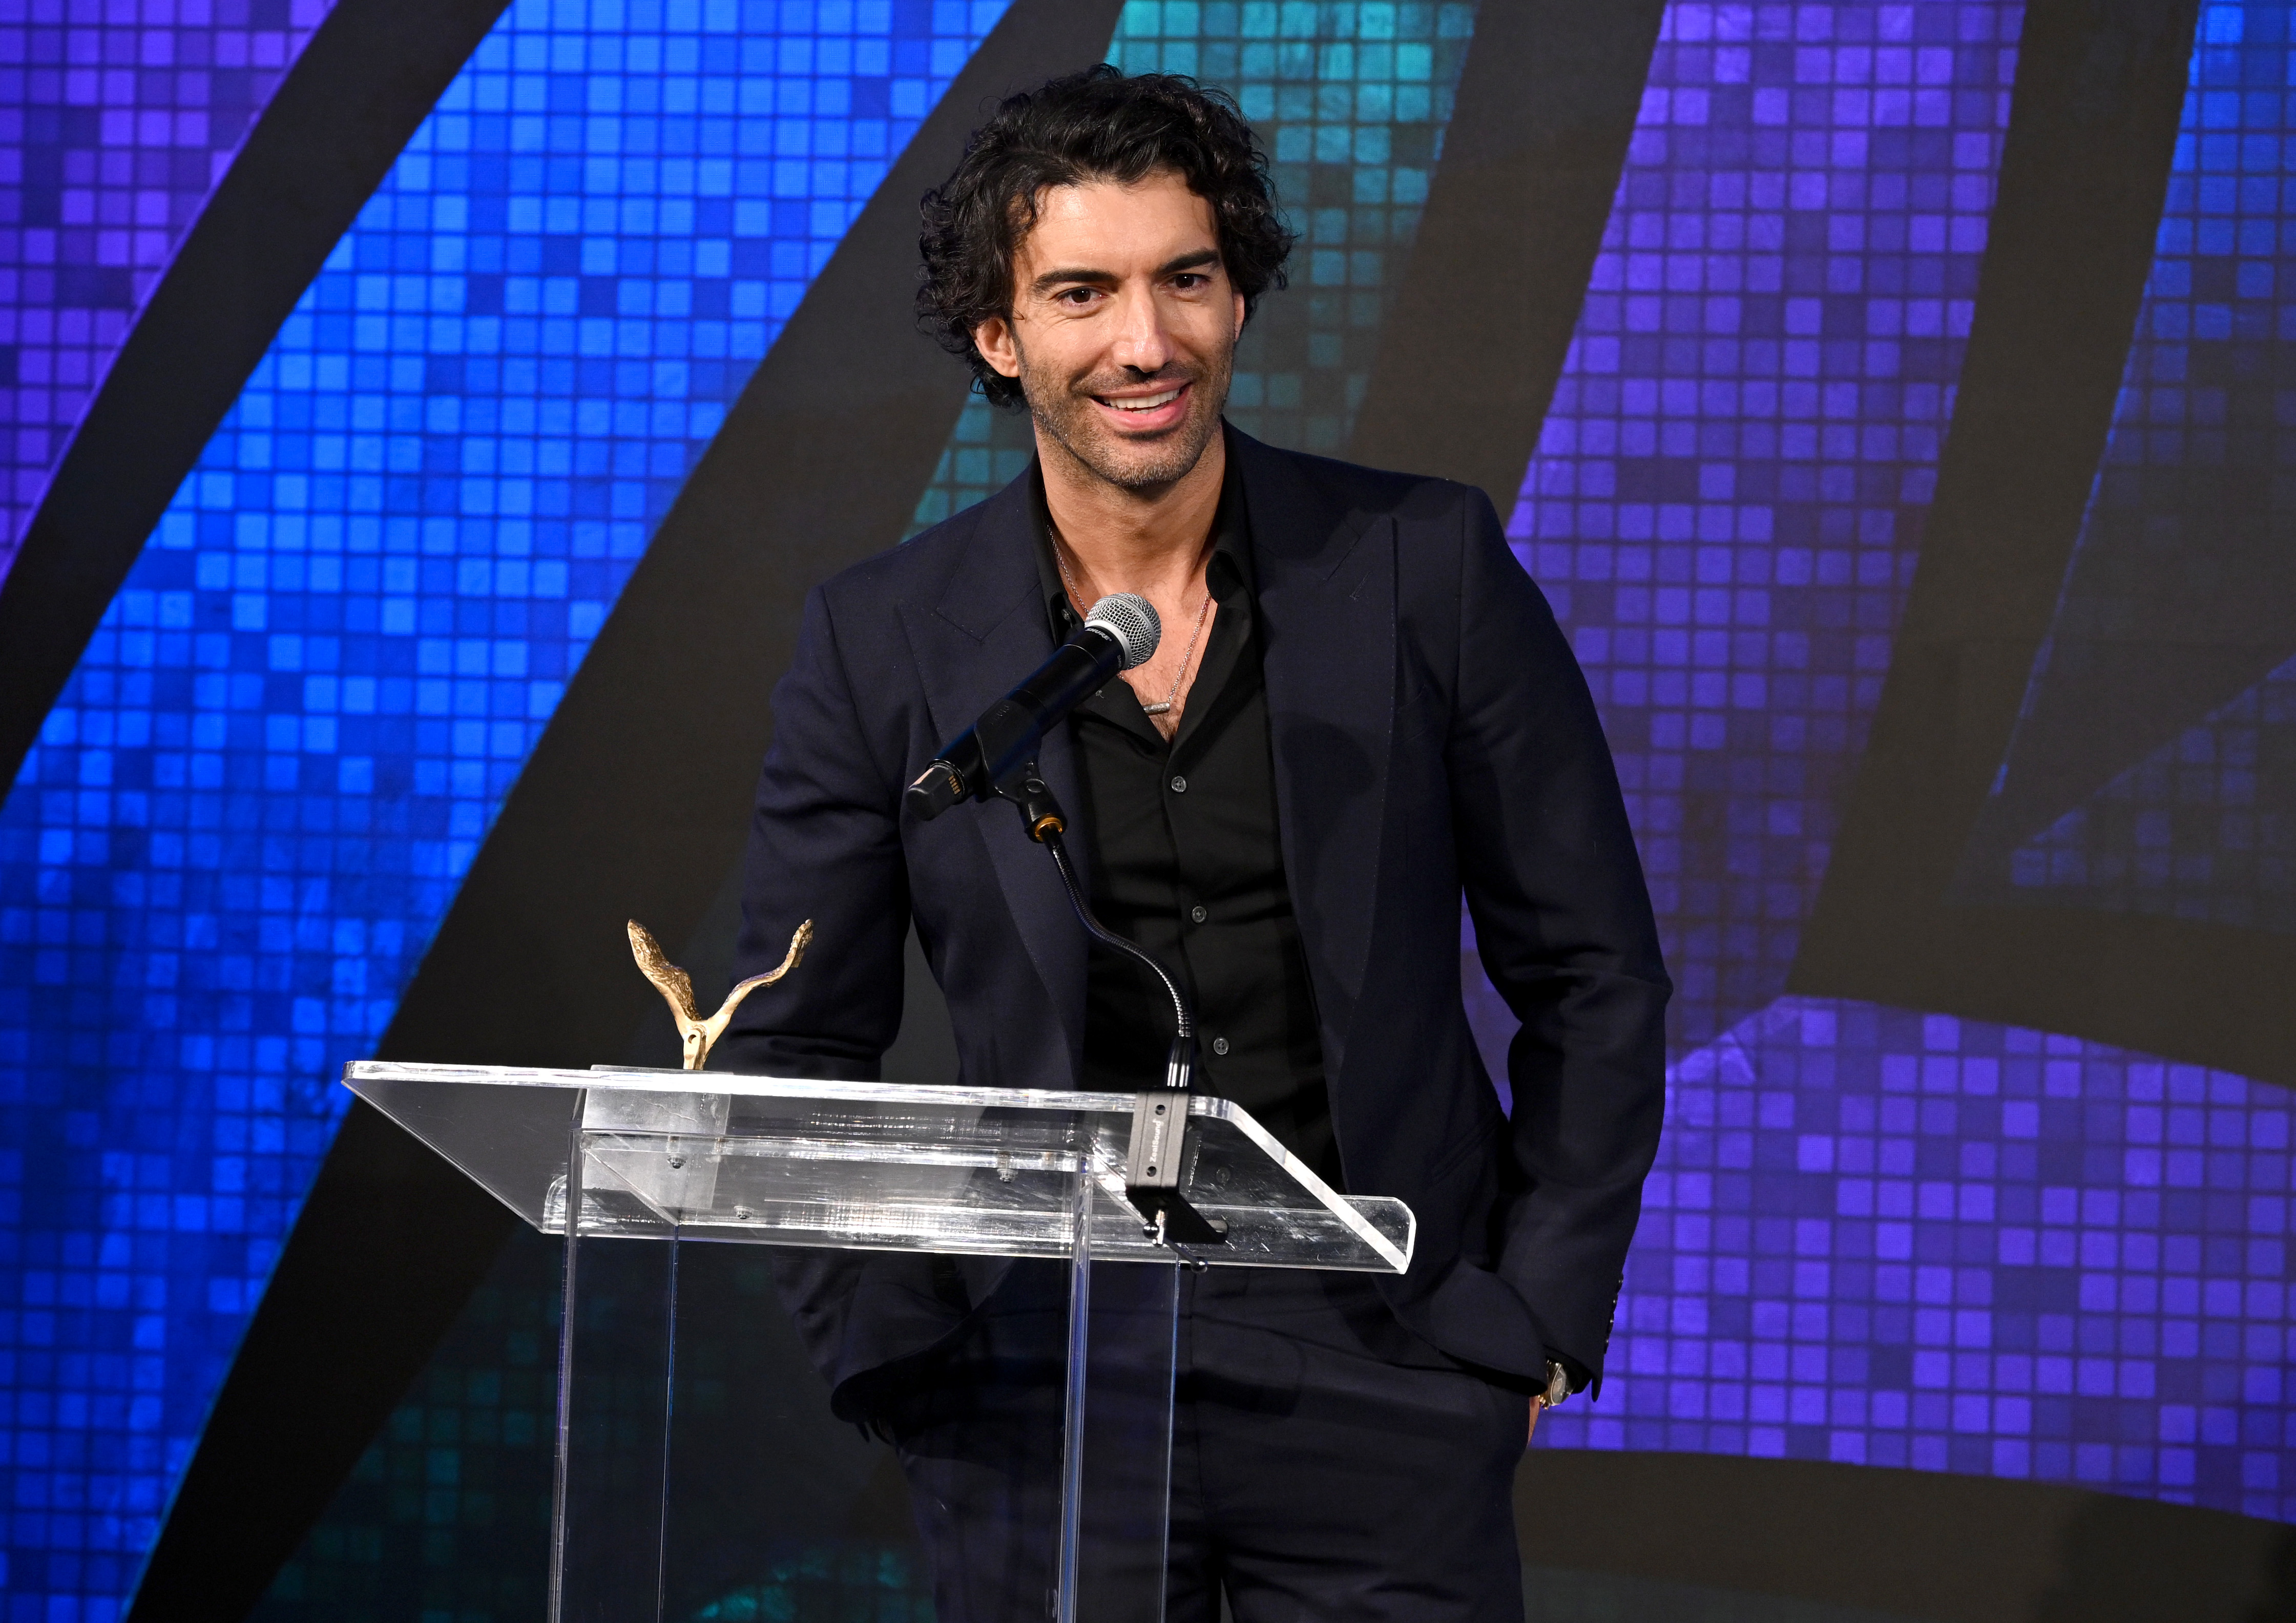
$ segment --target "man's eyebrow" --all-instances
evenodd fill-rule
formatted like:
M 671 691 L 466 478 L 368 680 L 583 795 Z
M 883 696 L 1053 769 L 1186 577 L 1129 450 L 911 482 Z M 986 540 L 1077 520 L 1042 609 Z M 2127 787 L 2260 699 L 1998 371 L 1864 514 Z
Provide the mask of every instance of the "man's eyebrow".
M 1217 249 L 1206 248 L 1177 257 L 1158 267 L 1158 275 L 1168 275 L 1207 266 L 1218 265 L 1221 257 Z
M 1080 283 L 1107 285 L 1119 280 L 1115 273 L 1101 269 L 1083 267 L 1064 267 L 1044 272 L 1031 281 L 1030 291 L 1041 293 L 1063 284 Z M 1220 263 L 1221 256 L 1216 248 L 1204 248 L 1178 256 L 1157 267 L 1154 274 L 1160 277 Z
M 1030 286 L 1032 291 L 1042 292 L 1063 283 L 1078 283 L 1111 284 L 1118 279 L 1112 272 L 1089 268 L 1060 268 L 1043 273 L 1033 280 Z

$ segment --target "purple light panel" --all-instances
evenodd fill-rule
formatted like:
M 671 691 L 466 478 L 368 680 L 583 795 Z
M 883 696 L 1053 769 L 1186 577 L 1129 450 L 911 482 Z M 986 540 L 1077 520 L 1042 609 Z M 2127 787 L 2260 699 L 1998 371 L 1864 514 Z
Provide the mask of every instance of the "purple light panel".
M 1562 1408 L 1539 1430 L 1551 1445 L 1788 1457 L 2056 1480 L 2296 1521 L 2296 1429 L 2284 1372 L 2296 1348 L 2296 1297 L 2287 1282 L 2294 1098 L 2279 1087 L 2049 1034 L 1845 1002 L 1786 997 L 1683 1060 L 1670 1074 L 1666 1137 L 1621 1298 L 1610 1379 L 1598 1404 Z
M 1780 1456 L 2054 1480 L 2296 1520 L 2296 1431 L 2285 1397 L 2292 1098 L 2284 1089 L 2060 1036 L 1856 1003 L 1778 997 L 1888 660 L 1962 357 L 2014 66 L 2015 4 L 1672 9 L 1581 328 L 1512 530 L 1573 635 L 1617 750 L 1682 995 L 1665 1138 L 1621 1300 L 1609 1386 L 1541 1427 L 1551 1445 Z M 2210 216 L 2268 209 L 2259 184 L 2174 190 L 2163 253 L 2210 241 Z M 2254 785 L 2252 741 L 2210 754 L 2192 734 L 2152 793 Z M 2282 100 L 2195 93 L 2186 126 L 2278 127 Z M 2178 165 L 2278 171 L 2278 151 L 2186 140 Z M 2203 41 L 2240 40 L 2238 7 L 2210 8 Z M 2268 688 L 2257 714 L 2223 718 L 2251 728 L 2285 709 Z M 2156 275 L 2155 306 L 2180 287 L 2181 260 Z M 2203 51 L 2194 71 L 2240 73 Z
M 152 287 L 284 73 L 332 6 L 332 0 L 143 0 L 135 5 L 0 0 L 0 578 L 4 576 L 54 466 Z
M 2021 6 L 2013 0 L 1913 5 L 1674 6 L 1668 13 L 1623 177 L 1581 319 L 1509 533 L 1571 635 L 1608 728 L 1667 939 L 1678 1040 L 1700 1043 L 1778 995 L 1827 856 L 1833 823 L 1888 663 L 1891 631 L 1914 567 L 1968 329 L 2008 108 Z

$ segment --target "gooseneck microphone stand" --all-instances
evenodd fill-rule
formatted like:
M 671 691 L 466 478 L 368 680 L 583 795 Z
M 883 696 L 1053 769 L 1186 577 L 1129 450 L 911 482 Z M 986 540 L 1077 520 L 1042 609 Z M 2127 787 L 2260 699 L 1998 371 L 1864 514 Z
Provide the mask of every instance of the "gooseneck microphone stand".
M 995 794 L 1019 808 L 1029 838 L 1048 849 L 1078 921 L 1093 939 L 1145 966 L 1160 982 L 1172 1003 L 1175 1026 L 1162 1087 L 1144 1092 L 1137 1099 L 1127 1169 L 1126 1194 L 1155 1240 L 1172 1246 L 1224 1243 L 1225 1233 L 1194 1209 L 1181 1193 L 1186 1113 L 1198 1060 L 1194 1013 L 1173 974 L 1146 949 L 1106 928 L 1091 911 L 1065 848 L 1066 817 L 1032 758 L 994 786 Z
M 1186 1115 L 1198 1059 L 1193 1013 L 1175 977 L 1145 949 L 1110 930 L 1094 917 L 1062 843 L 1067 820 L 1038 769 L 1037 749 L 1047 730 L 1118 672 L 1144 663 L 1160 643 L 1160 627 L 1152 605 L 1135 594 L 1117 594 L 1098 600 L 1081 626 L 1036 671 L 944 748 L 904 791 L 904 803 L 919 820 L 930 820 L 966 799 L 1004 799 L 1019 809 L 1030 839 L 1047 848 L 1078 919 L 1093 939 L 1146 966 L 1163 986 L 1173 1005 L 1176 1026 L 1162 1086 L 1138 1095 L 1128 1160 L 1126 1193 L 1153 1240 L 1172 1246 L 1223 1242 L 1224 1230 L 1197 1212 L 1179 1193 L 1186 1147 Z

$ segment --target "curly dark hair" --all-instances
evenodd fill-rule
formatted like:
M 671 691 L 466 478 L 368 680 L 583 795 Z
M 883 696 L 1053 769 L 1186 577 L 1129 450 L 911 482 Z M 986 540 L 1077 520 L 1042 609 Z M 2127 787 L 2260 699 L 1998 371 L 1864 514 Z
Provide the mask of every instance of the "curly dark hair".
M 1037 200 L 1047 188 L 1102 179 L 1128 185 L 1158 170 L 1173 170 L 1213 207 L 1225 270 L 1250 312 L 1261 292 L 1286 285 L 1283 264 L 1294 239 L 1276 207 L 1267 155 L 1232 98 L 1182 75 L 1129 76 L 1105 62 L 1006 99 L 972 137 L 954 175 L 922 200 L 920 324 L 949 352 L 969 362 L 980 391 L 1000 406 L 1021 403 L 1021 385 L 993 370 L 973 343 L 972 328 L 988 318 L 1011 316 L 1013 254 L 1035 221 Z

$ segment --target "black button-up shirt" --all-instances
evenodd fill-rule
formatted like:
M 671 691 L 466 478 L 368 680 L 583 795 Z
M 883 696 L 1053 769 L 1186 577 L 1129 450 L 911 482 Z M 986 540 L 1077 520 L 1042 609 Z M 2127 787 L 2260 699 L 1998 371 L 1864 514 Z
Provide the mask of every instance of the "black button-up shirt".
M 1167 742 L 1127 682 L 1118 678 L 1071 713 L 1081 799 L 1071 840 L 1083 849 L 1090 904 L 1107 928 L 1140 944 L 1175 973 L 1198 1013 L 1201 1086 L 1245 1106 L 1283 1143 L 1337 1188 L 1341 1177 L 1308 976 L 1283 871 L 1269 730 L 1244 501 L 1232 462 L 1218 509 L 1207 580 L 1218 606 L 1198 654 L 1178 733 Z M 1170 1002 L 1152 975 L 1126 956 L 1095 944 L 1089 955 L 1082 1086 L 1092 1090 L 1134 1091 L 1160 1084 L 1171 1033 Z M 1039 571 L 1055 641 L 1064 639 L 1079 621 L 1062 583 L 1039 468 L 1033 476 Z

